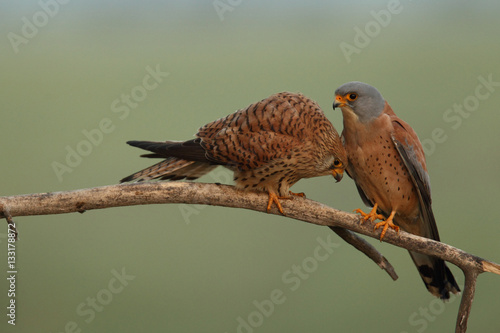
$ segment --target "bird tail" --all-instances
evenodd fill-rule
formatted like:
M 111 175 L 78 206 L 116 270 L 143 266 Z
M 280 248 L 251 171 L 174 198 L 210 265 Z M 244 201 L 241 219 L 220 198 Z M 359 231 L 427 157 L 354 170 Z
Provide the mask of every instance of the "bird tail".
M 456 294 L 461 291 L 452 273 L 443 260 L 436 257 L 409 251 L 411 257 L 418 270 L 423 281 L 429 292 L 435 296 L 445 300 L 450 299 L 450 292 Z M 440 241 L 439 233 L 437 228 L 435 218 L 430 203 L 430 196 L 425 200 L 421 199 L 421 202 L 428 202 L 428 204 L 421 203 L 421 219 L 416 223 L 412 220 L 408 220 L 400 219 L 397 221 L 404 230 L 411 233 L 434 240 Z
M 453 275 L 443 260 L 439 259 L 439 258 L 409 251 L 410 255 L 414 262 L 428 291 L 435 296 L 445 300 L 450 298 L 450 292 L 456 294 L 460 292 L 460 288 L 457 284 Z
M 121 183 L 131 181 L 145 181 L 154 179 L 167 180 L 179 180 L 183 179 L 192 180 L 200 177 L 214 169 L 217 165 L 208 160 L 202 147 L 199 138 L 184 142 L 175 142 L 171 141 L 163 142 L 139 141 L 131 141 L 127 142 L 129 145 L 151 151 L 152 154 L 141 155 L 141 157 L 156 158 L 164 158 L 166 159 L 149 167 L 135 173 L 120 180 Z

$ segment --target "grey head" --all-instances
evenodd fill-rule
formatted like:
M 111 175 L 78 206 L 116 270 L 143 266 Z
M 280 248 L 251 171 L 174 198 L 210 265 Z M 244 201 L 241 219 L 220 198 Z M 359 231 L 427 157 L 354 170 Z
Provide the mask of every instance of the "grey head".
M 385 100 L 378 90 L 374 87 L 365 83 L 357 81 L 353 81 L 345 84 L 336 89 L 335 94 L 336 96 L 333 104 L 333 108 L 340 107 L 343 111 L 345 107 L 347 110 L 351 109 L 358 117 L 361 122 L 366 123 L 379 116 L 383 111 L 385 104 Z

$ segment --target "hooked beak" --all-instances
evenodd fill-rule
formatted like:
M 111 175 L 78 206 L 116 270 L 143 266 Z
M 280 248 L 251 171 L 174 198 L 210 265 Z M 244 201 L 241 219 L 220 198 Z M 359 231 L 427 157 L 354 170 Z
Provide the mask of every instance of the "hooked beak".
M 337 183 L 341 181 L 343 177 L 343 172 L 345 171 L 341 168 L 335 168 L 337 169 L 332 169 L 332 174 L 335 179 L 336 179 Z
M 343 107 L 347 105 L 347 102 L 344 96 L 338 95 L 336 95 L 335 100 L 333 104 L 333 109 L 334 109 L 338 107 Z

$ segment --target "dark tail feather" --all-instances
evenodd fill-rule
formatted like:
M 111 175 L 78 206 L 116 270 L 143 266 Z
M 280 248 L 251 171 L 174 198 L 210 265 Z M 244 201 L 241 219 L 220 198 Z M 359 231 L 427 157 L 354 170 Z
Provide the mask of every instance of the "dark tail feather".
M 206 163 L 184 160 L 173 157 L 170 157 L 163 161 L 135 173 L 120 180 L 121 183 L 131 181 L 145 181 L 154 179 L 167 180 L 179 180 L 183 179 L 192 180 L 196 179 L 209 172 L 217 166 Z
M 191 180 L 196 179 L 209 172 L 218 165 L 207 159 L 200 138 L 184 142 L 177 142 L 171 141 L 163 142 L 141 141 L 130 141 L 126 144 L 150 151 L 153 153 L 142 155 L 142 157 L 157 158 L 165 158 L 165 160 L 122 179 L 120 182 L 137 181 L 144 181 L 153 179 L 170 180 L 175 180 L 186 179 Z
M 429 256 L 414 252 L 409 252 L 415 264 L 428 291 L 435 296 L 445 300 L 450 298 L 450 292 L 456 294 L 460 292 L 460 289 L 455 280 L 454 276 L 446 265 L 444 261 L 435 257 Z
M 142 141 L 128 141 L 127 144 L 152 152 L 154 154 L 149 154 L 141 155 L 141 157 L 160 158 L 175 157 L 191 161 L 206 162 L 210 162 L 204 149 L 201 144 L 201 140 L 199 138 L 183 142 L 171 141 L 162 142 Z

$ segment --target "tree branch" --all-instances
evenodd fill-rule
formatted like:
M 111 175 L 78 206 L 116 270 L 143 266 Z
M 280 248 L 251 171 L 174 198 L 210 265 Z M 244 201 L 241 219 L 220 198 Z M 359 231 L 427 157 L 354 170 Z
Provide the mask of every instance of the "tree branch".
M 329 226 L 329 228 L 345 241 L 353 246 L 357 249 L 362 252 L 376 263 L 381 269 L 385 270 L 394 281 L 398 279 L 398 276 L 395 271 L 393 267 L 384 256 L 369 243 L 365 240 L 349 230 L 339 227 Z
M 5 218 L 12 222 L 12 217 L 37 215 L 60 214 L 75 212 L 83 213 L 87 210 L 136 205 L 174 203 L 202 204 L 247 209 L 266 212 L 268 197 L 263 193 L 237 191 L 233 186 L 213 184 L 173 182 L 151 182 L 114 185 L 64 192 L 57 192 L 0 197 L 0 218 Z M 484 272 L 491 272 L 500 275 L 500 265 L 483 259 L 446 244 L 400 231 L 399 233 L 389 232 L 384 237 L 385 242 L 413 251 L 435 256 L 452 263 L 461 268 L 465 275 L 465 285 L 457 321 L 456 332 L 465 332 L 474 294 L 477 276 Z M 282 204 L 287 217 L 319 225 L 328 226 L 345 240 L 366 254 L 393 277 L 397 277 L 385 258 L 368 243 L 346 229 L 378 239 L 381 231 L 375 231 L 370 223 L 359 224 L 359 216 L 332 208 L 317 202 L 302 198 L 294 198 L 290 200 L 283 200 Z M 273 207 L 272 214 L 280 214 Z

